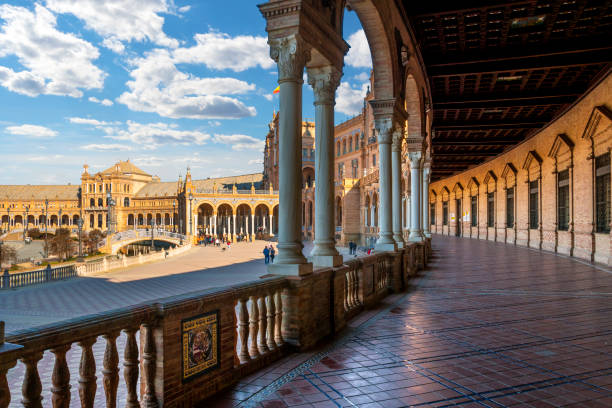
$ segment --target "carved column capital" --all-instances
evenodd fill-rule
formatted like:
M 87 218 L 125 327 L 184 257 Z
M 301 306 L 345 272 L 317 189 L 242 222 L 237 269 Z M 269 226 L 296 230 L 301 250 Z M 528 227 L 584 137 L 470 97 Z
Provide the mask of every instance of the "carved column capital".
M 394 127 L 393 126 L 393 122 L 391 117 L 385 117 L 381 118 L 376 118 L 374 122 L 377 136 L 377 140 L 379 144 L 390 144 L 392 143 Z
M 310 58 L 311 47 L 297 34 L 290 35 L 290 36 L 269 40 L 271 58 L 278 64 L 279 82 L 288 81 L 302 81 L 304 68 L 306 63 Z
M 392 132 L 392 151 L 397 152 L 401 152 L 402 147 L 402 143 L 404 138 L 403 130 L 401 128 L 397 127 Z
M 411 151 L 408 153 L 408 157 L 410 162 L 410 168 L 413 169 L 417 169 L 420 167 L 420 163 L 422 158 L 422 152 L 420 151 Z
M 315 105 L 320 104 L 335 104 L 335 93 L 338 86 L 339 86 L 342 75 L 341 71 L 332 66 L 324 66 L 326 67 L 309 68 L 307 69 L 308 79 L 308 83 L 312 86 L 314 93 L 314 101 Z

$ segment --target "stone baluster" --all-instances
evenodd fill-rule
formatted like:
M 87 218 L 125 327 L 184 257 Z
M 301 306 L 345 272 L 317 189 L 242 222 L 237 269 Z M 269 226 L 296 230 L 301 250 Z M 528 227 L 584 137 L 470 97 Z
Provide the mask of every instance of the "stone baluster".
M 282 295 L 280 290 L 274 294 L 276 307 L 275 310 L 275 343 L 279 348 L 284 342 L 282 335 L 282 316 L 283 312 L 282 299 Z
M 143 400 L 145 408 L 155 408 L 159 407 L 155 393 L 156 354 L 155 346 L 154 329 L 151 324 L 144 324 L 142 327 L 144 330 L 143 365 L 143 379 L 145 386 L 145 388 Z
M 126 408 L 139 408 L 140 406 L 137 393 L 137 385 L 139 373 L 139 351 L 135 335 L 136 329 L 131 328 L 123 330 L 125 331 L 127 338 L 124 353 L 124 380 L 125 378 L 127 392 L 126 403 Z
M 348 311 L 350 307 L 349 302 L 349 295 L 350 291 L 349 280 L 349 272 L 345 273 L 344 286 L 344 308 L 347 312 Z
M 115 408 L 117 404 L 116 403 L 118 383 L 119 382 L 118 367 L 119 358 L 116 343 L 116 339 L 119 334 L 118 330 L 106 334 L 103 336 L 106 341 L 106 346 L 103 361 L 103 384 L 105 393 L 106 405 L 107 408 Z
M 41 395 L 42 387 L 37 367 L 38 361 L 42 358 L 43 354 L 42 352 L 36 352 L 25 355 L 20 359 L 24 364 L 26 369 L 22 386 L 22 403 L 25 408 L 42 408 L 42 399 Z
M 259 328 L 259 309 L 257 299 L 254 295 L 250 298 L 251 304 L 249 315 L 249 329 L 250 347 L 249 351 L 252 358 L 257 358 L 259 355 L 259 351 L 257 345 L 258 334 Z
M 250 360 L 249 352 L 248 348 L 249 326 L 249 314 L 247 308 L 247 303 L 248 299 L 239 299 L 238 322 L 238 329 L 240 338 L 241 346 L 239 357 L 241 363 L 244 363 Z
M 78 344 L 82 350 L 79 368 L 79 394 L 82 408 L 93 408 L 97 385 L 96 382 L 96 364 L 92 349 L 92 347 L 96 340 L 94 337 L 80 341 Z
M 359 298 L 359 274 L 357 269 L 355 269 L 354 271 L 353 269 L 354 282 L 353 295 L 355 300 L 355 304 L 358 305 L 362 304 Z
M 353 271 L 349 270 L 347 274 L 348 282 L 348 288 L 347 301 L 350 309 L 354 308 L 355 306 L 354 291 L 354 278 Z
M 345 275 L 346 279 L 346 291 L 345 295 L 346 309 L 349 310 L 353 307 L 351 296 L 352 298 L 352 285 L 351 280 L 352 278 L 349 270 Z
M 66 359 L 66 353 L 71 347 L 70 343 L 62 346 L 56 347 L 51 350 L 55 357 L 54 366 L 52 376 L 52 385 L 51 389 L 52 395 L 52 406 L 55 408 L 69 408 L 71 396 L 70 391 L 71 387 L 70 382 L 70 373 Z
M 259 306 L 260 311 L 259 322 L 259 350 L 260 354 L 264 354 L 269 351 L 267 344 L 266 336 L 267 332 L 267 311 L 265 299 L 265 296 L 257 298 Z
M 275 331 L 275 306 L 274 293 L 273 293 L 266 297 L 265 298 L 267 309 L 267 346 L 270 351 L 276 349 L 276 344 L 274 339 Z
M 8 384 L 7 377 L 6 377 L 8 370 L 12 368 L 16 365 L 16 361 L 8 361 L 0 362 L 0 408 L 8 408 L 11 400 L 11 393 Z

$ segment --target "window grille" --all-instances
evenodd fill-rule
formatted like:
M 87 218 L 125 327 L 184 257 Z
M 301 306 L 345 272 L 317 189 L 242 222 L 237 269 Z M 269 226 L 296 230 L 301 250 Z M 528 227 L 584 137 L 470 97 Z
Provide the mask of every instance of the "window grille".
M 570 200 L 569 183 L 569 170 L 565 170 L 558 173 L 557 178 L 558 183 L 557 190 L 557 198 L 558 230 L 563 231 L 567 231 L 569 228 Z
M 478 196 L 471 196 L 471 225 L 474 227 L 478 225 Z
M 490 227 L 494 227 L 495 225 L 495 207 L 494 194 L 492 191 L 491 193 L 487 193 L 487 226 Z
M 448 223 L 448 201 L 444 201 L 443 204 L 443 225 L 447 225 Z
M 513 228 L 514 226 L 514 187 L 513 187 L 506 189 L 506 222 L 507 228 Z
M 529 229 L 537 229 L 539 226 L 538 201 L 539 191 L 538 180 L 534 180 L 529 183 Z
M 611 186 L 610 153 L 603 154 L 595 159 L 595 180 L 596 202 L 595 208 L 596 210 L 596 233 L 610 233 L 611 211 L 611 202 L 610 198 L 611 192 Z

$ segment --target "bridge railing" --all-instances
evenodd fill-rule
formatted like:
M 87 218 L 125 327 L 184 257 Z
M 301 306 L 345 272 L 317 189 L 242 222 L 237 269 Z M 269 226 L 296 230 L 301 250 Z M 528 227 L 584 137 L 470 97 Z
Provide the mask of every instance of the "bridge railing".
M 415 271 L 406 260 L 425 255 L 425 244 L 411 244 L 398 252 L 378 254 L 352 259 L 340 267 L 319 269 L 304 277 L 270 277 L 238 285 L 200 291 L 23 331 L 7 336 L 3 354 L 0 346 L 0 392 L 4 402 L 22 393 L 22 403 L 25 407 L 46 405 L 41 400 L 53 400 L 53 406 L 67 406 L 72 389 L 78 388 L 81 406 L 92 407 L 106 399 L 106 406 L 167 406 L 190 406 L 214 393 L 230 386 L 241 378 L 272 363 L 293 349 L 306 350 L 343 329 L 349 319 L 365 308 L 371 307 L 392 291 L 401 291 Z M 18 359 L 26 366 L 19 372 L 8 371 Z M 38 371 L 39 362 L 44 358 L 44 367 L 53 366 L 53 370 Z M 70 371 L 73 362 L 81 360 L 78 373 Z M 102 376 L 103 390 L 96 388 L 96 376 Z M 119 377 L 120 364 L 124 366 L 123 381 Z M 22 387 L 8 385 L 17 383 L 22 377 Z
M 153 236 L 154 237 L 163 237 L 172 238 L 185 241 L 187 239 L 186 235 L 181 234 L 169 231 L 159 228 L 155 228 L 152 233 L 152 229 L 134 229 L 118 232 L 112 235 L 111 242 L 119 242 L 124 240 L 133 239 L 149 239 Z

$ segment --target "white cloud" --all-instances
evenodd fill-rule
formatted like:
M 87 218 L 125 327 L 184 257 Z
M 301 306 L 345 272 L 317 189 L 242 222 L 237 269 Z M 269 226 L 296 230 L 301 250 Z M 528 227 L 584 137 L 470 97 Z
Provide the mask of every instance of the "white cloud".
M 68 119 L 70 123 L 87 125 L 98 126 L 103 126 L 110 125 L 111 123 L 90 118 L 70 117 Z
M 4 4 L 0 6 L 0 19 L 5 21 L 0 27 L 0 57 L 15 56 L 19 62 L 27 70 L 17 71 L 7 67 L 0 66 L 0 84 L 11 91 L 33 97 L 41 94 L 64 95 L 75 97 L 82 97 L 82 89 L 98 89 L 102 88 L 106 74 L 91 62 L 99 57 L 99 50 L 88 42 L 72 34 L 62 33 L 56 29 L 56 18 L 52 13 L 40 4 L 36 4 L 33 11 L 23 8 Z
M 96 151 L 129 151 L 133 149 L 131 147 L 123 144 L 90 144 L 88 145 L 81 146 L 81 149 L 85 150 Z
M 273 94 L 265 94 L 263 95 L 266 100 L 271 101 L 273 100 Z
M 360 82 L 369 81 L 370 77 L 366 72 L 363 72 L 352 77 L 355 78 L 353 79 L 360 81 Z
M 366 95 L 368 84 L 366 83 L 362 84 L 361 88 L 353 88 L 348 82 L 341 82 L 337 92 L 336 103 L 335 110 L 349 115 L 356 115 L 360 114 L 363 107 L 363 99 Z
M 137 41 L 142 42 L 147 40 L 158 45 L 166 47 L 178 47 L 179 43 L 176 39 L 170 38 L 163 32 L 164 18 L 159 14 L 166 13 L 171 13 L 175 7 L 172 0 L 140 0 L 133 2 L 127 2 L 123 0 L 46 0 L 47 7 L 57 13 L 69 13 L 84 21 L 87 28 L 93 30 L 104 38 L 103 45 L 115 52 L 121 53 L 125 50 L 123 42 Z
M 358 68 L 371 68 L 372 66 L 371 55 L 369 45 L 366 38 L 364 30 L 360 29 L 348 37 L 347 42 L 351 47 L 345 59 L 345 63 L 350 66 Z
M 7 133 L 15 135 L 31 137 L 36 138 L 51 138 L 57 136 L 58 132 L 46 127 L 37 125 L 24 124 L 19 126 L 10 126 L 5 129 Z
M 255 108 L 247 106 L 237 99 L 225 95 L 243 94 L 255 90 L 255 85 L 233 78 L 201 78 L 179 71 L 169 51 L 162 49 L 156 49 L 142 58 L 133 59 L 129 62 L 134 68 L 130 74 L 133 80 L 127 82 L 128 91 L 123 93 L 117 100 L 126 105 L 130 109 L 135 111 L 154 112 L 161 116 L 173 118 L 213 119 L 228 119 L 255 116 L 256 112 Z
M 209 69 L 223 70 L 227 69 L 239 72 L 259 66 L 264 69 L 268 69 L 274 66 L 274 62 L 269 55 L 269 48 L 267 42 L 267 38 L 262 36 L 241 36 L 231 37 L 227 34 L 211 31 L 210 32 L 201 34 L 196 34 L 194 38 L 196 42 L 195 46 L 187 48 L 180 48 L 174 51 L 174 59 L 178 63 L 205 64 Z
M 203 145 L 206 141 L 210 139 L 210 135 L 196 130 L 179 130 L 176 125 L 164 123 L 153 123 L 145 124 L 129 121 L 127 123 L 127 129 L 116 130 L 116 134 L 107 137 L 117 140 L 131 141 L 136 144 L 140 145 L 144 148 L 153 149 L 163 144 L 175 143 L 184 144 L 192 144 Z
M 27 161 L 29 161 L 43 163 L 48 163 L 55 162 L 59 159 L 64 159 L 65 157 L 66 156 L 59 154 L 55 154 L 57 155 L 34 156 L 25 157 Z
M 222 123 L 219 121 L 210 121 L 208 122 L 209 126 L 211 126 L 216 127 L 221 126 Z
M 113 102 L 111 100 L 107 99 L 103 99 L 101 100 L 93 96 L 88 98 L 89 101 L 92 102 L 101 104 L 105 106 L 112 106 L 113 104 Z
M 179 7 L 178 10 L 179 13 L 184 13 L 188 12 L 191 8 L 191 6 L 187 5 L 185 6 Z
M 263 164 L 263 159 L 251 159 L 253 160 L 249 160 L 248 163 L 249 165 L 258 164 Z
M 226 144 L 231 145 L 232 150 L 259 149 L 263 149 L 264 145 L 264 141 L 255 138 L 251 136 L 238 134 L 231 135 L 227 135 L 215 134 L 213 141 L 217 143 Z

